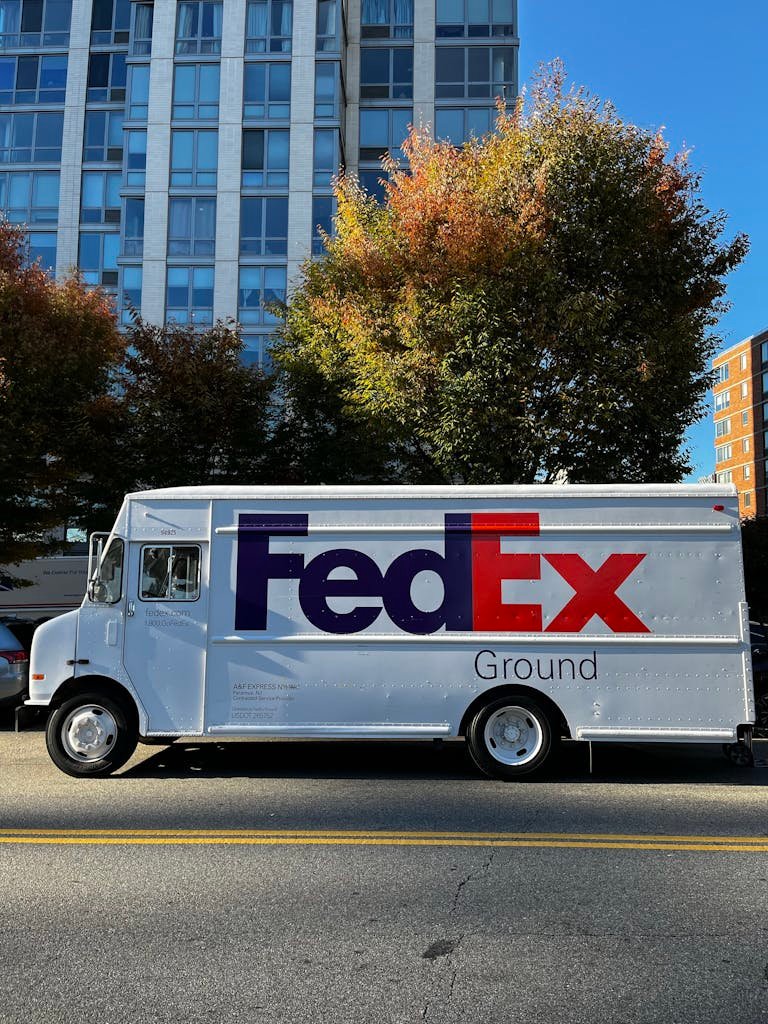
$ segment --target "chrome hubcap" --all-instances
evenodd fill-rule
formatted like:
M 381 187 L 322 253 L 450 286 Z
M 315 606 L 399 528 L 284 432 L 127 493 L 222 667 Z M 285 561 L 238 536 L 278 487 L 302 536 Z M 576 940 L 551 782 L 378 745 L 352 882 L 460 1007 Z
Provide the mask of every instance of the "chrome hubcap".
M 69 756 L 78 761 L 95 761 L 104 757 L 114 745 L 117 735 L 117 725 L 111 713 L 99 705 L 88 705 L 74 710 L 68 715 L 62 727 L 61 734 L 63 747 Z
M 484 739 L 487 750 L 498 761 L 506 765 L 521 766 L 531 761 L 541 750 L 544 740 L 544 733 L 540 722 L 527 709 L 515 706 L 508 706 L 498 710 L 489 717 L 484 730 Z

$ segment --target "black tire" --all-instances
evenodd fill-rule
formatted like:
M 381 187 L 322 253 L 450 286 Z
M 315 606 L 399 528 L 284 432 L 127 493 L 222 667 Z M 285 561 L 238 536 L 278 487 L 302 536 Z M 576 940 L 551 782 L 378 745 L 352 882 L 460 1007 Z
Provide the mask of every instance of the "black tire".
M 535 700 L 527 696 L 511 694 L 491 701 L 481 708 L 473 717 L 466 732 L 467 745 L 474 762 L 487 776 L 507 780 L 528 777 L 537 772 L 550 760 L 556 746 L 558 737 L 547 713 Z M 498 731 L 503 727 L 503 712 L 508 711 L 509 729 L 519 729 L 520 735 L 511 739 L 501 738 Z
M 144 745 L 151 746 L 169 746 L 173 744 L 176 738 L 173 736 L 138 736 L 138 742 Z
M 46 743 L 51 760 L 64 772 L 75 777 L 87 777 L 108 775 L 123 766 L 129 759 L 136 748 L 138 733 L 135 711 L 118 698 L 95 691 L 81 694 L 67 700 L 49 716 L 46 729 Z M 68 722 L 80 710 L 87 719 L 88 715 L 101 727 L 101 718 L 105 716 L 108 726 L 101 741 L 94 747 L 100 756 L 83 754 L 78 758 L 72 748 L 72 743 L 63 737 Z M 86 721 L 84 736 L 88 738 Z

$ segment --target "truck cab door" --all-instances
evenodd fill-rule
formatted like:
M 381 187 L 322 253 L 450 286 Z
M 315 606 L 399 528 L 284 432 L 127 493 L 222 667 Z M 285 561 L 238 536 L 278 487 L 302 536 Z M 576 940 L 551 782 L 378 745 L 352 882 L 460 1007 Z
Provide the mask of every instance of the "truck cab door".
M 148 716 L 147 733 L 165 735 L 193 735 L 202 733 L 203 717 L 208 605 L 208 543 L 161 543 L 131 543 L 127 583 L 127 606 L 123 645 L 123 659 L 126 670 Z
M 125 560 L 126 546 L 124 540 L 117 536 L 112 536 L 102 554 L 103 536 L 93 535 L 91 562 L 95 571 L 89 575 L 88 594 L 78 614 L 73 674 L 77 677 L 100 674 L 120 681 L 122 675 L 121 654 L 125 599 Z

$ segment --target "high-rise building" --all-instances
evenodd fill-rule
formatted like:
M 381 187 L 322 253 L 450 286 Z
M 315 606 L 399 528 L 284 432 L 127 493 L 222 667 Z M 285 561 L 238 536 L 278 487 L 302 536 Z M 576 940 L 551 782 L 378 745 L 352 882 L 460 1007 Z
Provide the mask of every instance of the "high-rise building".
M 746 517 L 767 515 L 766 491 L 768 434 L 768 329 L 730 347 L 714 358 L 713 367 L 717 374 L 717 381 L 714 387 L 714 413 L 716 481 L 733 482 L 738 489 L 740 513 Z
M 128 302 L 154 323 L 168 319 L 204 325 L 220 317 L 234 317 L 242 324 L 250 361 L 263 360 L 274 321 L 265 304 L 283 297 L 305 258 L 322 249 L 319 227 L 329 231 L 333 214 L 332 179 L 342 165 L 373 193 L 381 192 L 379 158 L 387 149 L 397 155 L 409 123 L 429 125 L 439 138 L 459 142 L 492 126 L 497 95 L 513 101 L 517 91 L 517 0 L 121 0 L 0 0 L 0 208 L 15 222 L 28 224 L 31 253 L 60 274 L 78 265 L 87 281 L 113 291 L 124 319 Z

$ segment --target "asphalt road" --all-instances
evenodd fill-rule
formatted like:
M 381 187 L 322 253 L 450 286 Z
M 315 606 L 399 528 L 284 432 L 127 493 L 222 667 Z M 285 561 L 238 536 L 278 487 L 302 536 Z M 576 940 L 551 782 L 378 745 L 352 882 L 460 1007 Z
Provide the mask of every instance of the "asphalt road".
M 768 766 L 736 770 L 716 750 L 679 747 L 598 747 L 591 777 L 585 749 L 570 744 L 554 774 L 539 783 L 506 784 L 478 778 L 461 744 L 267 742 L 143 747 L 116 778 L 71 780 L 48 762 L 42 733 L 0 733 L 0 1021 L 112 1024 L 173 1021 L 302 1022 L 482 1022 L 486 1024 L 768 1022 Z

